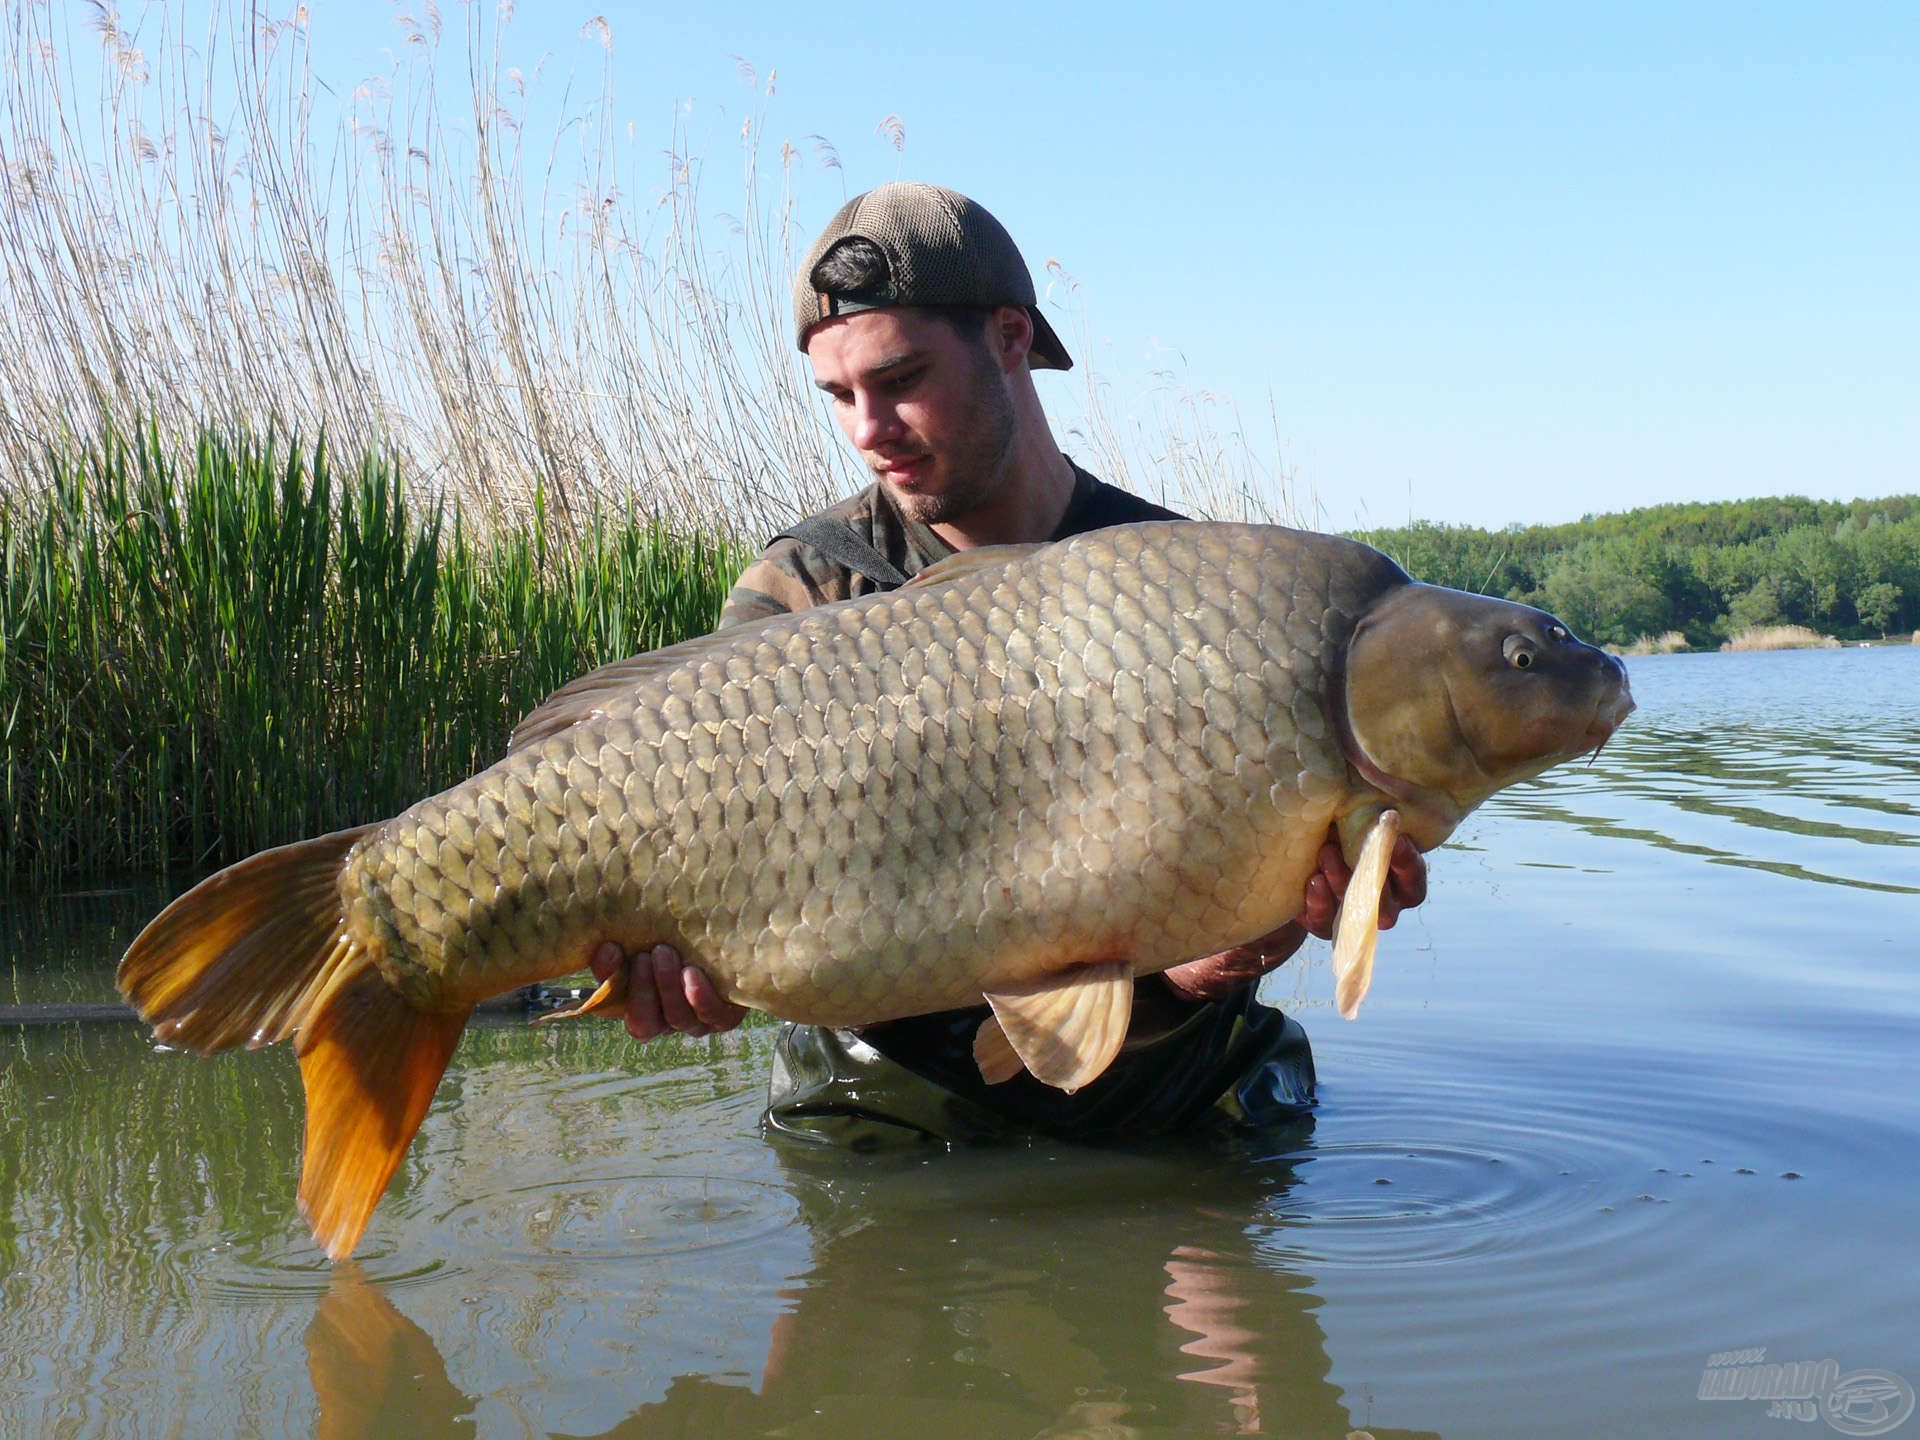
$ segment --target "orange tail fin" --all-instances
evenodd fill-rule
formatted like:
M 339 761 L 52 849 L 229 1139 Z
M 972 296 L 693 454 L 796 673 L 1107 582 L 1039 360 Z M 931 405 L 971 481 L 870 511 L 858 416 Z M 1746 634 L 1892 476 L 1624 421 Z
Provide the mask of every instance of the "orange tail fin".
M 299 1202 L 317 1241 L 335 1261 L 350 1255 L 424 1116 L 472 1009 L 444 1015 L 416 1010 L 375 971 L 370 968 L 349 982 L 304 1031 L 296 1047 L 306 1095 L 306 1128 Z
M 242 1042 L 253 1048 L 280 1040 L 299 1030 L 328 993 L 368 961 L 346 937 L 339 887 L 339 870 L 348 851 L 370 826 L 264 851 L 210 877 L 170 904 L 132 943 L 117 972 L 118 987 L 161 1041 L 208 1055 Z
M 443 1015 L 418 1011 L 387 983 L 346 930 L 339 888 L 340 867 L 367 826 L 263 852 L 209 878 L 169 905 L 134 941 L 118 969 L 119 988 L 162 1041 L 210 1054 L 242 1042 L 253 1048 L 295 1035 L 308 1108 L 300 1203 L 318 1241 L 336 1261 L 351 1252 L 425 1113 L 471 1009 Z

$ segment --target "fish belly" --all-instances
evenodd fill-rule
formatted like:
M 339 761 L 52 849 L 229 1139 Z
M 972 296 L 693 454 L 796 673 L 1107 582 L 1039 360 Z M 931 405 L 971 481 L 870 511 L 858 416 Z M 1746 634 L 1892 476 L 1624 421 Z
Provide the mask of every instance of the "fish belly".
M 952 579 L 823 608 L 718 637 L 694 658 L 605 702 L 597 713 L 396 818 L 360 846 L 343 875 L 349 927 L 414 1004 L 441 1009 L 580 968 L 594 942 L 674 943 L 732 999 L 794 1020 L 853 1025 L 976 1002 L 982 994 L 1092 960 L 1125 960 L 1143 974 L 1259 936 L 1295 915 L 1329 823 L 1351 792 L 1347 765 L 1327 716 L 1328 674 L 1372 591 L 1342 550 L 1314 551 L 1311 537 L 1269 527 L 1154 525 L 1094 533 Z

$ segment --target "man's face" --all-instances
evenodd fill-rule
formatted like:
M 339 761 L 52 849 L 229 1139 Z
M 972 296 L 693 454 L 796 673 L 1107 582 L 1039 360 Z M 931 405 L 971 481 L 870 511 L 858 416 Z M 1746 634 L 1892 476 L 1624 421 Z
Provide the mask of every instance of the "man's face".
M 959 519 L 994 496 L 1004 483 L 1014 450 L 1016 418 L 1008 381 L 988 340 L 998 332 L 988 325 L 978 340 L 969 341 L 943 320 L 907 307 L 863 312 L 830 320 L 811 332 L 807 351 L 818 387 L 831 397 L 840 427 L 910 519 L 929 525 Z

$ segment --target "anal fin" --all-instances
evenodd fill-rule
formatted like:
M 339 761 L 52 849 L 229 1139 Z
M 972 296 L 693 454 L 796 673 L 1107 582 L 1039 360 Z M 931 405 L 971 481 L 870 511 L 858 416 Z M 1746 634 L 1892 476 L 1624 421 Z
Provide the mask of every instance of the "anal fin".
M 1072 1094 L 1102 1073 L 1120 1050 L 1130 1021 L 1133 990 L 1132 967 L 1126 960 L 1080 966 L 1016 991 L 988 993 L 985 997 L 995 1013 L 976 1036 L 974 1052 L 984 1078 L 994 1084 L 1018 1072 L 1008 1064 L 1008 1052 L 1040 1081 Z M 997 1041 L 989 1032 L 998 1029 Z
M 1400 830 L 1400 812 L 1390 808 L 1381 813 L 1366 836 L 1344 896 L 1336 924 L 1333 953 L 1337 1008 L 1344 1019 L 1353 1020 L 1370 985 L 1379 931 L 1379 904 L 1388 879 L 1391 855 Z
M 537 1025 L 557 1020 L 575 1019 L 597 1014 L 606 1014 L 617 1018 L 625 1008 L 627 997 L 626 969 L 624 965 L 616 967 L 612 974 L 596 988 L 592 994 L 577 1004 L 564 1008 L 552 1010 L 534 1017 L 532 1023 Z

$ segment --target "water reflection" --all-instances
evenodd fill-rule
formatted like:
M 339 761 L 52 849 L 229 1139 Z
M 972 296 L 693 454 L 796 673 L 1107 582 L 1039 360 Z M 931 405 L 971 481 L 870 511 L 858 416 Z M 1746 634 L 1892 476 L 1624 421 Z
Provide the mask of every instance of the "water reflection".
M 117 961 L 141 926 L 184 886 L 150 877 L 121 884 L 92 886 L 46 893 L 9 893 L 0 886 L 0 954 L 6 965 L 0 977 L 0 1006 L 63 1004 L 100 1004 L 119 1000 L 112 980 Z
M 294 1214 L 300 1096 L 288 1057 L 271 1051 L 206 1060 L 153 1052 L 134 1026 L 72 1025 L 14 1030 L 0 1080 L 0 1406 L 30 1433 L 279 1433 L 449 1435 L 485 1432 L 701 1437 L 868 1432 L 880 1413 L 913 1414 L 923 1435 L 1345 1434 L 1355 1419 L 1331 1369 L 1314 1286 L 1271 1235 L 1313 1141 L 1305 1126 L 1267 1138 L 1263 1149 L 1216 1139 L 1116 1150 L 1038 1146 L 953 1155 L 855 1156 L 766 1143 L 753 1128 L 766 1032 L 702 1051 L 655 1051 L 662 1074 L 622 1067 L 640 1056 L 611 1026 L 555 1034 L 494 1025 L 472 1033 L 371 1232 L 362 1264 L 327 1267 Z
M 871 1430 L 881 1400 L 922 1435 L 1136 1436 L 1144 1434 L 1345 1435 L 1353 1426 L 1341 1392 L 1331 1381 L 1318 1301 L 1304 1276 L 1253 1252 L 1250 1217 L 1285 1200 L 1290 1168 L 1248 1164 L 1246 1154 L 1190 1145 L 1141 1154 L 1012 1150 L 953 1175 L 953 1163 L 849 1157 L 779 1147 L 780 1163 L 810 1240 L 810 1263 L 775 1292 L 710 1290 L 703 1325 L 735 1334 L 765 1330 L 767 1348 L 755 1367 L 699 1365 L 665 1376 L 663 1393 L 605 1428 L 552 1433 L 616 1437 L 843 1435 Z M 460 1434 L 481 1402 L 460 1392 L 432 1340 L 353 1265 L 339 1269 L 306 1334 L 322 1434 L 364 1434 L 375 1418 L 402 1434 Z M 654 1327 L 640 1326 L 623 1342 L 606 1336 L 601 1363 L 656 1371 Z M 580 1305 L 577 1295 L 553 1297 L 561 1310 Z M 1374 1428 L 1376 1437 L 1417 1433 Z
M 315 1432 L 320 1440 L 357 1440 L 380 1435 L 456 1436 L 473 1434 L 475 1401 L 454 1387 L 438 1348 L 423 1329 L 409 1321 L 369 1279 L 361 1266 L 351 1261 L 338 1265 L 305 1333 L 309 1373 L 319 1408 Z

